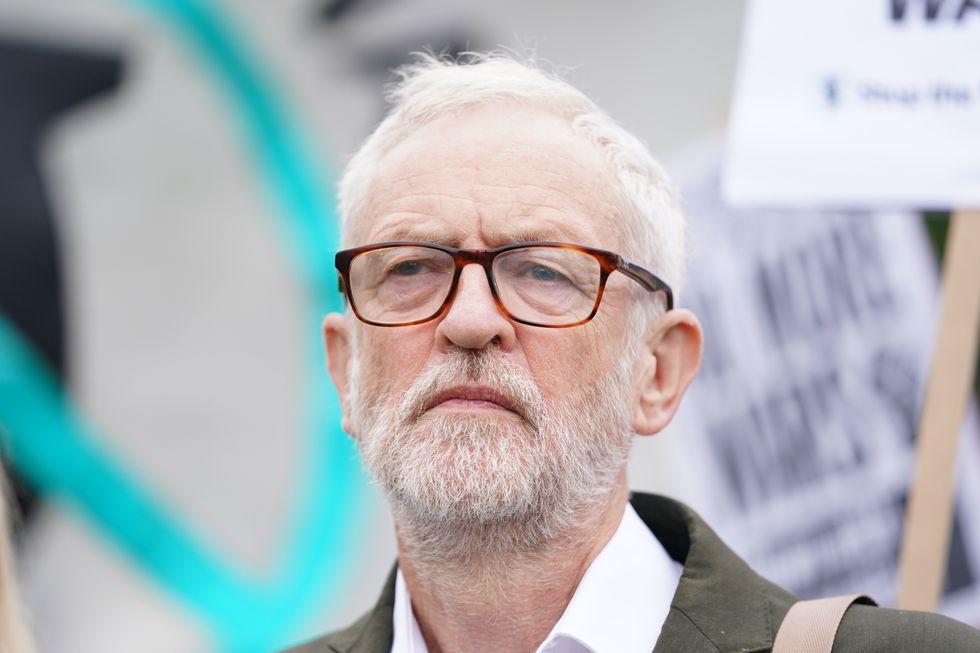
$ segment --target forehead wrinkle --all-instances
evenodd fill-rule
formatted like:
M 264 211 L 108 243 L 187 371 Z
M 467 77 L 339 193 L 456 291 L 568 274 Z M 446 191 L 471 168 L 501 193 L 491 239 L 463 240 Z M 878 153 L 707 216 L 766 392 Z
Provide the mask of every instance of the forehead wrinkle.
M 566 188 L 576 188 L 570 179 L 563 187 L 526 182 L 510 185 L 480 183 L 480 187 L 486 192 L 493 192 L 489 189 L 505 189 L 510 197 L 481 203 L 488 206 L 495 204 L 508 204 L 504 219 L 509 220 L 517 217 L 544 218 L 546 214 L 555 214 L 562 225 L 571 224 L 588 238 L 594 238 L 608 228 L 608 234 L 616 239 L 615 243 L 603 243 L 614 248 L 620 245 L 623 237 L 622 212 L 607 186 L 594 185 L 587 197 Z M 597 247 L 596 242 L 586 243 Z
M 576 220 L 567 215 L 551 216 L 530 213 L 509 220 L 505 223 L 491 222 L 485 227 L 483 232 L 488 242 L 498 245 L 520 242 L 543 241 L 553 241 L 590 246 L 598 246 L 603 243 L 596 242 L 596 234 L 589 233 L 589 229 Z
M 499 244 L 537 240 L 550 240 L 610 249 L 617 249 L 622 238 L 622 230 L 617 217 L 619 213 L 599 203 L 576 202 L 574 206 L 566 206 L 563 202 L 535 201 L 517 198 L 499 200 L 492 204 L 488 202 L 476 203 L 478 214 L 483 220 L 483 232 L 489 241 Z M 493 204 L 506 206 L 501 219 L 495 220 L 491 218 Z M 571 195 L 562 194 L 574 200 Z
M 432 225 L 424 226 L 424 222 L 439 221 L 438 232 L 444 234 L 448 231 L 459 232 L 451 237 L 458 239 L 458 233 L 463 233 L 458 225 L 452 223 L 473 215 L 475 211 L 472 199 L 459 193 L 447 197 L 447 191 L 439 190 L 404 194 L 395 194 L 390 192 L 378 193 L 372 199 L 361 215 L 359 229 L 359 239 L 364 241 L 395 240 L 400 238 L 381 234 L 409 234 L 414 230 L 438 231 Z M 436 242 L 446 241 L 448 237 L 442 237 Z M 448 223 L 445 218 L 455 218 Z
M 605 184 L 600 184 L 594 181 L 583 189 L 581 178 L 577 179 L 573 176 L 550 171 L 533 166 L 512 166 L 513 177 L 502 175 L 499 181 L 480 180 L 472 184 L 471 190 L 474 194 L 481 191 L 492 192 L 503 189 L 510 195 L 532 197 L 532 200 L 520 200 L 527 204 L 544 204 L 545 200 L 536 199 L 541 196 L 557 196 L 590 212 L 595 210 L 596 205 L 610 206 L 610 188 Z M 538 181 L 527 181 L 530 172 L 529 167 L 536 174 L 545 177 Z M 583 170 L 582 177 L 589 178 Z
M 552 187 L 529 183 L 517 184 L 519 185 L 499 184 L 488 184 L 480 185 L 485 189 L 506 189 L 515 195 L 520 195 L 522 192 L 531 191 L 536 194 L 542 192 L 550 194 L 557 194 L 577 205 L 584 208 L 588 208 L 588 202 L 578 198 L 566 191 Z M 560 210 L 557 202 L 535 201 L 529 201 L 516 198 L 512 202 L 523 204 L 529 206 L 535 206 L 551 208 Z M 502 202 L 506 200 L 499 200 Z
M 505 237 L 491 235 L 490 237 L 496 241 L 501 241 L 505 240 L 509 243 L 544 242 L 570 242 L 570 244 L 577 244 L 570 241 L 581 240 L 574 237 L 570 238 L 558 231 L 551 229 L 546 226 L 529 226 L 525 227 L 521 227 L 516 230 L 508 232 Z
M 434 230 L 429 226 L 405 226 L 390 232 L 384 231 L 384 241 L 401 241 L 424 242 L 432 243 L 454 247 L 459 247 L 466 238 L 466 233 L 461 230 L 448 230 L 444 229 Z
M 410 188 L 415 188 L 419 179 L 434 175 L 438 175 L 444 171 L 440 169 L 435 170 L 427 170 L 411 173 L 407 171 L 391 180 L 387 186 L 393 190 L 404 184 Z M 457 179 L 464 179 L 468 176 L 461 173 L 469 172 L 468 178 L 471 178 L 477 169 L 471 166 L 460 165 L 453 168 L 453 176 Z M 377 176 L 379 180 L 385 177 L 384 172 Z M 394 166 L 397 173 L 399 166 Z
M 407 202 L 409 203 L 418 200 L 422 203 L 431 203 L 441 206 L 447 199 L 458 200 L 458 201 L 472 204 L 475 200 L 461 194 L 450 196 L 445 191 L 433 192 L 422 192 L 407 194 L 402 194 L 396 197 L 386 199 L 384 203 L 399 205 Z
M 416 172 L 404 171 L 404 161 L 392 165 L 377 177 L 377 181 L 381 181 L 387 172 L 399 175 L 386 184 L 389 192 L 401 194 L 403 198 L 416 197 L 420 194 L 409 191 L 399 193 L 399 187 L 406 186 L 414 191 L 426 177 L 451 177 L 453 182 L 462 182 L 463 186 L 457 189 L 460 199 L 468 199 L 461 196 L 468 193 L 474 196 L 484 193 L 504 192 L 508 195 L 525 195 L 554 194 L 579 207 L 590 214 L 598 208 L 601 214 L 613 208 L 610 199 L 610 189 L 607 169 L 589 170 L 575 162 L 563 162 L 560 166 L 571 170 L 556 170 L 550 159 L 544 158 L 540 153 L 510 151 L 516 160 L 506 163 L 485 159 L 473 164 L 461 163 L 449 169 L 442 167 Z M 480 179 L 480 173 L 487 165 L 491 167 L 500 164 L 496 180 Z M 536 176 L 542 177 L 540 182 L 525 181 L 531 172 Z M 584 189 L 582 184 L 584 178 L 592 180 Z M 540 201 L 525 202 L 527 204 L 545 204 Z
M 452 246 L 456 246 L 466 238 L 467 232 L 456 225 L 434 224 L 432 215 L 427 213 L 411 212 L 398 212 L 400 213 L 381 217 L 387 222 L 380 228 L 372 232 L 371 239 L 376 242 L 403 241 L 430 242 Z

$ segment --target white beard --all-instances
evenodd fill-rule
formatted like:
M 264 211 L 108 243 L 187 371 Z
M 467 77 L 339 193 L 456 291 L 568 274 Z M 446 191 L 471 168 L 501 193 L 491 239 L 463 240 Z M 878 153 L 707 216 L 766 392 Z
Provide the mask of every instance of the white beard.
M 632 350 L 607 376 L 548 406 L 534 380 L 495 349 L 476 350 L 451 349 L 445 361 L 424 371 L 398 402 L 385 395 L 384 383 L 361 378 L 359 362 L 352 363 L 350 407 L 365 465 L 389 497 L 402 536 L 418 556 L 444 563 L 500 554 L 533 553 L 545 543 L 574 528 L 581 518 L 602 505 L 623 473 L 631 444 L 630 401 Z M 461 384 L 480 384 L 502 393 L 513 405 L 514 414 L 458 415 L 425 412 L 425 407 L 439 391 Z

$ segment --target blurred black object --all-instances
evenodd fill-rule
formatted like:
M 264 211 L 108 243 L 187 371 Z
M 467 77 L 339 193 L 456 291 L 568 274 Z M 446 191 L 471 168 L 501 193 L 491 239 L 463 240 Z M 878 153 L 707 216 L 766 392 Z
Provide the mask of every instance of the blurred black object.
M 413 60 L 413 52 L 426 51 L 455 59 L 462 53 L 487 49 L 488 40 L 476 14 L 459 5 L 446 5 L 438 15 L 433 15 L 425 0 L 323 0 L 314 18 L 333 31 L 333 38 L 341 37 L 350 56 L 347 64 L 349 72 L 356 76 L 375 82 L 378 86 L 378 121 L 382 120 L 387 108 L 382 99 L 382 86 L 392 80 L 392 73 L 396 68 Z
M 121 58 L 117 55 L 72 49 L 0 36 L 0 200 L 0 311 L 34 347 L 59 376 L 64 377 L 66 363 L 65 342 L 66 328 L 58 241 L 49 198 L 40 167 L 40 147 L 46 131 L 55 118 L 95 96 L 117 88 L 121 78 Z M 22 516 L 29 518 L 36 501 L 35 493 L 11 470 L 12 481 Z
M 319 16 L 328 23 L 335 23 L 343 19 L 346 14 L 356 5 L 359 4 L 359 0 L 330 0 L 323 5 Z

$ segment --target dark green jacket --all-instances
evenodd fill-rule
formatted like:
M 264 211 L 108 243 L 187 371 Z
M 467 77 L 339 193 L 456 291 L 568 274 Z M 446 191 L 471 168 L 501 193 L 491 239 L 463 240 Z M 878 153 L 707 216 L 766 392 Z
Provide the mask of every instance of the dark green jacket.
M 770 651 L 779 625 L 796 597 L 760 577 L 738 558 L 694 512 L 682 504 L 664 497 L 636 493 L 630 500 L 639 515 L 673 558 L 684 565 L 683 574 L 653 653 L 762 653 Z M 980 631 L 939 615 L 855 605 L 846 614 L 838 632 L 834 653 L 980 653 Z M 394 597 L 394 575 L 392 571 L 379 600 L 373 609 L 347 628 L 284 653 L 389 653 L 392 641 L 392 616 Z

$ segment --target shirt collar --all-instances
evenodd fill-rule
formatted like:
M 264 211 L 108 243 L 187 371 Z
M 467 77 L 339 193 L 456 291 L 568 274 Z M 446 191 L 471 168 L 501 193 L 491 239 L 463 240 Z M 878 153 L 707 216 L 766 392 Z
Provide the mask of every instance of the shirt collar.
M 391 653 L 428 653 L 420 628 L 412 610 L 410 596 L 400 567 L 396 574 L 394 603 L 392 616 L 393 624 L 393 637 Z
M 641 520 L 631 505 L 627 503 L 619 526 L 613 536 L 588 567 L 563 614 L 537 653 L 649 653 L 654 647 L 670 608 L 670 604 L 680 578 L 682 567 L 670 557 L 656 538 Z M 420 629 L 411 608 L 411 600 L 400 569 L 396 579 L 393 618 L 394 635 L 391 653 L 428 653 Z

